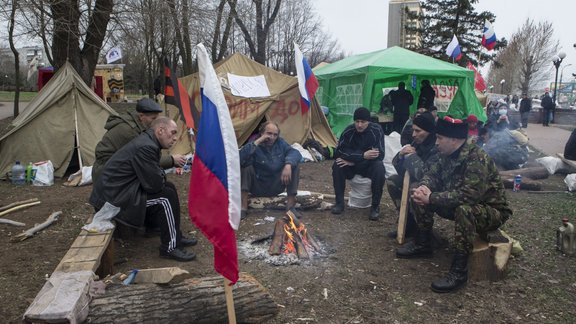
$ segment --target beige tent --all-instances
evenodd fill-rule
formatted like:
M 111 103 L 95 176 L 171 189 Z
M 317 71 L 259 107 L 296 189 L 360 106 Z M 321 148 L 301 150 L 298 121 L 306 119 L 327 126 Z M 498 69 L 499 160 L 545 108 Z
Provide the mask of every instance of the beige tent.
M 290 144 L 297 142 L 301 144 L 309 138 L 315 139 L 324 146 L 336 146 L 336 140 L 323 113 L 316 99 L 313 100 L 310 111 L 306 115 L 301 115 L 300 100 L 297 78 L 285 75 L 258 63 L 241 54 L 237 53 L 214 65 L 217 74 L 221 82 L 223 91 L 230 110 L 237 139 L 240 145 L 245 143 L 264 118 L 278 123 L 283 138 Z M 263 76 L 270 94 L 269 96 L 254 98 L 236 96 L 232 94 L 228 74 L 247 77 Z M 195 103 L 200 111 L 201 105 L 199 93 L 199 83 L 198 72 L 180 79 Z M 182 154 L 190 146 L 186 147 L 181 139 L 173 150 Z
M 88 87 L 70 64 L 66 63 L 57 72 L 47 84 L 28 105 L 26 109 L 12 122 L 10 131 L 0 138 L 0 174 L 4 174 L 9 171 L 16 160 L 20 160 L 22 164 L 47 160 L 51 160 L 54 166 L 54 174 L 57 178 L 63 176 L 71 162 L 76 163 L 71 158 L 76 157 L 80 166 L 93 164 L 95 157 L 94 148 L 105 132 L 104 125 L 108 117 L 116 112 L 111 108 Z

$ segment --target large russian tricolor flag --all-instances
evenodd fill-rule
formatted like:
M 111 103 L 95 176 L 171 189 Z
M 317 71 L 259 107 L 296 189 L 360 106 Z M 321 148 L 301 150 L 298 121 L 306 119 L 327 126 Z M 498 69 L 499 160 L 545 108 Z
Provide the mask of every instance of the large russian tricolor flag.
M 301 111 L 303 115 L 308 111 L 310 107 L 310 103 L 314 96 L 318 88 L 319 84 L 309 65 L 307 61 L 304 57 L 297 44 L 294 42 L 295 58 L 295 63 L 300 94 L 301 94 Z
M 494 48 L 496 44 L 496 37 L 495 33 L 491 24 L 488 20 L 485 20 L 485 24 L 483 29 L 482 42 L 481 42 L 483 46 L 489 50 L 495 49 Z
M 238 279 L 238 270 L 237 251 L 235 231 L 238 227 L 240 221 L 241 201 L 240 172 L 239 152 L 236 138 L 228 107 L 218 79 L 205 48 L 202 44 L 197 44 L 197 52 L 201 89 L 202 112 L 199 123 L 195 155 L 192 166 L 188 202 L 190 217 L 193 222 L 212 243 L 214 247 L 214 264 L 215 270 L 234 284 Z
M 446 48 L 446 54 L 451 57 L 456 61 L 460 60 L 462 56 L 462 54 L 460 46 L 458 40 L 454 34 L 453 38 Z

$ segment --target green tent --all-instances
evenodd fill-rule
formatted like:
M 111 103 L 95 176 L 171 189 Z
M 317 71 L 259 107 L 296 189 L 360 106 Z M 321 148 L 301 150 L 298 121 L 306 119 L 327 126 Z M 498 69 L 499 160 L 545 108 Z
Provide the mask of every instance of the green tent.
M 334 133 L 339 136 L 343 129 L 352 122 L 353 111 L 358 107 L 363 106 L 376 113 L 380 108 L 380 102 L 386 89 L 396 88 L 400 81 L 405 82 L 406 88 L 414 95 L 414 104 L 410 107 L 411 112 L 415 112 L 420 90 L 420 81 L 428 79 L 436 92 L 435 104 L 440 114 L 447 113 L 456 118 L 464 118 L 472 113 L 485 122 L 486 117 L 482 107 L 474 92 L 474 72 L 470 70 L 399 47 L 393 47 L 384 50 L 352 56 L 320 68 L 314 72 L 321 85 L 316 95 L 322 106 L 327 106 L 330 110 L 330 123 Z

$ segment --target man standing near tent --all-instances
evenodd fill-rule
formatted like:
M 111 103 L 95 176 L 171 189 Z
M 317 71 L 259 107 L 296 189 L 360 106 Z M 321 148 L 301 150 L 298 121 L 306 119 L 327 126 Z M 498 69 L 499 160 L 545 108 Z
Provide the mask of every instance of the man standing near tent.
M 385 168 L 383 162 L 385 151 L 383 128 L 377 123 L 370 122 L 370 113 L 367 108 L 361 107 L 355 110 L 354 115 L 354 124 L 350 125 L 342 132 L 334 155 L 335 161 L 332 167 L 332 175 L 336 202 L 331 211 L 334 214 L 341 214 L 344 210 L 344 195 L 346 179 L 351 179 L 357 174 L 371 179 L 372 204 L 369 219 L 375 221 L 379 219 L 379 207 L 385 181 Z
M 527 93 L 523 93 L 522 96 L 519 109 L 521 117 L 521 127 L 523 128 L 527 128 L 528 124 L 529 115 L 532 108 L 532 98 L 528 97 Z
M 402 129 L 409 117 L 410 113 L 410 106 L 413 102 L 413 95 L 409 91 L 405 89 L 405 82 L 398 82 L 398 89 L 390 92 L 391 101 L 394 109 L 393 114 L 393 130 L 400 134 Z
M 299 163 L 302 157 L 298 150 L 294 149 L 283 139 L 279 137 L 280 131 L 277 124 L 270 121 L 266 121 L 259 127 L 259 137 L 243 146 L 240 150 L 241 178 L 241 188 L 242 192 L 241 201 L 241 218 L 245 218 L 247 214 L 248 202 L 248 195 L 269 197 L 278 195 L 286 190 L 287 196 L 286 209 L 291 211 L 297 216 L 302 215 L 294 209 L 296 202 L 296 198 L 299 181 Z
M 147 218 L 159 220 L 160 230 L 160 256 L 181 261 L 192 261 L 196 254 L 185 251 L 183 247 L 197 244 L 195 239 L 187 239 L 182 236 L 180 230 L 180 205 L 176 187 L 166 180 L 166 176 L 159 163 L 161 150 L 170 148 L 177 141 L 177 127 L 175 122 L 166 117 L 161 117 L 152 122 L 151 127 L 115 153 L 104 166 L 99 177 L 95 183 L 90 198 L 90 203 L 99 210 L 108 204 L 121 209 L 116 219 L 135 227 L 141 227 Z
M 105 125 L 106 132 L 100 142 L 96 145 L 95 152 L 95 161 L 92 170 L 92 178 L 93 182 L 97 181 L 104 165 L 109 160 L 112 155 L 129 142 L 150 127 L 151 123 L 156 119 L 162 111 L 161 107 L 151 99 L 145 98 L 138 101 L 136 107 L 136 111 L 130 111 L 126 114 L 118 116 L 111 115 L 108 119 Z M 174 166 L 182 166 L 187 162 L 183 155 L 176 154 L 174 155 L 162 155 L 160 162 L 161 168 L 170 168 Z
M 450 270 L 447 276 L 433 282 L 431 286 L 433 291 L 441 293 L 454 291 L 464 285 L 468 279 L 468 257 L 473 248 L 473 243 L 477 233 L 481 235 L 486 232 L 496 230 L 506 222 L 512 214 L 505 195 L 504 187 L 495 164 L 489 156 L 478 146 L 466 143 L 467 139 L 468 127 L 465 122 L 447 116 L 437 121 L 436 130 L 436 146 L 440 156 L 439 161 L 428 170 L 411 195 L 410 208 L 414 214 L 417 225 L 415 239 L 397 249 L 395 254 L 399 258 L 411 258 L 428 257 L 432 255 L 431 239 L 434 213 L 455 223 L 455 252 Z

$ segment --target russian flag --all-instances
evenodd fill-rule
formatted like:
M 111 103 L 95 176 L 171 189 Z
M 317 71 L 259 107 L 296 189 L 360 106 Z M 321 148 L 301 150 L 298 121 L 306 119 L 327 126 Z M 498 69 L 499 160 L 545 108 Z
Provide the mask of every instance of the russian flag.
M 240 220 L 241 203 L 240 168 L 238 145 L 228 107 L 218 79 L 205 48 L 202 44 L 197 44 L 197 55 L 200 79 L 202 110 L 199 123 L 196 147 L 196 151 L 192 165 L 188 201 L 189 212 L 192 221 L 212 243 L 214 247 L 214 266 L 215 270 L 234 284 L 238 279 L 238 272 L 237 249 L 235 232 L 238 228 Z
M 462 56 L 462 54 L 460 46 L 458 40 L 454 34 L 453 38 L 446 48 L 446 54 L 451 57 L 456 61 L 460 60 Z
M 308 111 L 310 107 L 310 103 L 314 96 L 318 88 L 319 84 L 309 65 L 307 61 L 304 57 L 297 44 L 294 42 L 295 58 L 295 63 L 300 94 L 301 94 L 301 111 L 303 115 Z
M 495 33 L 491 24 L 488 20 L 485 20 L 485 24 L 483 29 L 482 42 L 481 42 L 483 46 L 489 50 L 495 49 L 494 48 L 496 44 L 496 37 Z

